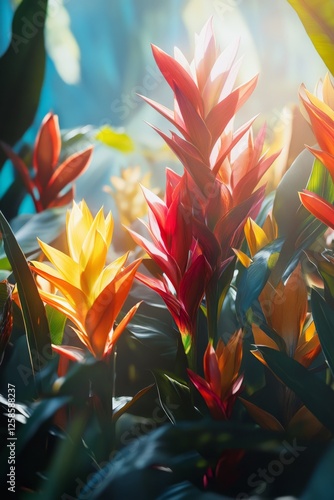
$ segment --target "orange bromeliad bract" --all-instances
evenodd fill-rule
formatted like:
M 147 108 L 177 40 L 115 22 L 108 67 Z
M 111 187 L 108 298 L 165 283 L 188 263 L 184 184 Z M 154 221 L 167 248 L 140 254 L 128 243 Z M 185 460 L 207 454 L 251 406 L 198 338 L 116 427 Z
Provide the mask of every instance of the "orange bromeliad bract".
M 204 379 L 188 368 L 188 374 L 190 379 L 202 396 L 209 409 L 211 414 L 214 419 L 223 420 L 229 419 L 231 415 L 235 401 L 242 388 L 243 376 L 239 374 L 242 358 L 242 331 L 240 330 L 232 335 L 226 345 L 220 338 L 215 350 L 210 342 L 205 352 L 203 360 L 204 374 Z
M 41 249 L 53 266 L 46 263 L 35 261 L 31 261 L 31 269 L 37 274 L 52 284 L 61 294 L 48 292 L 40 288 L 40 294 L 43 301 L 60 311 L 74 324 L 73 328 L 81 341 L 92 354 L 99 359 L 108 356 L 117 340 L 137 310 L 139 303 L 132 307 L 114 330 L 114 324 L 128 295 L 138 267 L 141 261 L 137 260 L 124 267 L 128 254 L 123 255 L 106 266 L 107 253 L 112 240 L 113 224 L 111 213 L 104 217 L 102 209 L 93 217 L 85 202 L 81 200 L 80 204 L 73 203 L 73 208 L 67 213 L 66 230 L 68 249 L 68 255 L 40 241 L 39 242 Z M 72 359 L 81 359 L 84 353 L 70 346 L 53 346 L 54 350 Z
M 316 158 L 322 162 L 329 172 L 334 182 L 334 86 L 328 73 L 323 82 L 319 82 L 317 89 L 317 95 L 313 95 L 303 86 L 301 87 L 300 96 L 302 107 L 316 137 L 320 150 L 313 147 L 306 146 Z M 303 192 L 299 193 L 300 199 L 305 208 L 325 224 L 334 229 L 334 211 L 333 206 L 320 196 L 304 189 Z

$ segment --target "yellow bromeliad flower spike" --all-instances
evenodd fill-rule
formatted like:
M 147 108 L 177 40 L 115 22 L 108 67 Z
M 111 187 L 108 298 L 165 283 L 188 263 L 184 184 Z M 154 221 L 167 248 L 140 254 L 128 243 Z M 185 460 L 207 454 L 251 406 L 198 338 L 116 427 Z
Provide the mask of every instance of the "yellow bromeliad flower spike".
M 275 239 L 276 239 L 278 234 L 278 230 L 276 222 L 273 217 L 269 214 L 266 219 L 262 227 L 262 228 L 252 219 L 249 217 L 246 222 L 244 227 L 244 231 L 247 244 L 249 249 L 250 257 L 242 251 L 237 249 L 232 249 L 244 267 L 248 267 L 251 265 L 253 256 L 264 247 Z
M 106 266 L 107 253 L 112 240 L 113 228 L 113 219 L 111 213 L 104 217 L 102 207 L 94 219 L 84 200 L 77 205 L 74 201 L 72 209 L 68 211 L 66 221 L 66 233 L 68 250 L 67 254 L 39 240 L 39 244 L 43 252 L 51 264 L 35 261 L 31 261 L 31 269 L 37 274 L 56 287 L 61 294 L 48 292 L 40 288 L 40 295 L 43 301 L 63 313 L 74 324 L 73 328 L 81 341 L 96 358 L 101 359 L 107 356 L 111 351 L 115 343 L 137 310 L 139 303 L 132 307 L 114 330 L 114 324 L 128 295 L 138 267 L 141 261 L 137 260 L 124 268 L 128 252 Z M 71 346 L 53 346 L 54 350 L 73 360 L 81 359 L 84 353 Z

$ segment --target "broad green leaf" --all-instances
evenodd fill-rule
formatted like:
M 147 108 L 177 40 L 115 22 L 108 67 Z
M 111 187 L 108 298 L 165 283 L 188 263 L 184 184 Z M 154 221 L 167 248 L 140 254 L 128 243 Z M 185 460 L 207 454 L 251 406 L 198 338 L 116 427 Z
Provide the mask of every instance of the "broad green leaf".
M 208 491 L 203 491 L 188 481 L 184 481 L 172 486 L 166 490 L 159 496 L 157 500 L 185 500 L 189 499 L 204 500 L 231 500 L 231 497 L 224 496 Z
M 277 188 L 273 205 L 273 214 L 278 226 L 278 232 L 280 237 L 287 237 L 291 232 L 295 230 L 296 221 L 294 216 L 301 205 L 298 194 L 298 192 L 303 190 L 306 186 L 312 171 L 314 157 L 309 151 L 303 150 L 298 156 L 284 175 Z
M 85 448 L 82 441 L 83 435 L 86 428 L 89 423 L 88 416 L 88 408 L 73 416 L 65 437 L 58 446 L 53 454 L 51 463 L 46 474 L 48 480 L 40 485 L 41 497 L 51 500 L 55 500 L 64 497 L 64 493 L 72 482 L 74 474 L 81 475 L 80 465 L 82 467 L 86 458 L 88 463 L 88 452 Z
M 38 236 L 43 242 L 50 244 L 56 239 L 64 228 L 65 224 L 66 208 L 52 208 L 36 214 L 22 214 L 11 221 L 11 227 L 17 241 L 23 252 L 31 258 L 37 253 L 40 253 L 40 248 L 37 239 Z M 9 270 L 12 269 L 3 247 L 0 246 L 0 269 Z
M 322 457 L 310 479 L 306 488 L 300 498 L 300 500 L 312 500 L 316 499 L 327 500 L 332 500 L 334 488 L 334 476 L 333 472 L 334 454 L 334 444 L 332 441 Z
M 279 451 L 281 446 L 281 438 L 279 434 L 262 430 L 255 426 L 230 422 L 221 422 L 203 419 L 195 422 L 183 422 L 172 425 L 165 425 L 133 441 L 116 455 L 115 459 L 111 461 L 91 478 L 81 492 L 79 498 L 101 499 L 108 498 L 135 498 L 139 500 L 158 498 L 169 487 L 182 481 L 187 480 L 197 481 L 205 472 L 209 465 L 213 465 L 225 450 L 238 449 L 262 451 Z
M 315 160 L 311 165 L 309 155 L 304 151 L 297 158 L 293 164 L 284 176 L 278 188 L 274 203 L 273 213 L 278 225 L 280 236 L 285 236 L 285 241 L 282 247 L 279 258 L 276 265 L 271 274 L 270 280 L 275 287 L 280 280 L 286 280 L 298 263 L 302 251 L 309 247 L 326 229 L 326 226 L 318 220 L 301 205 L 298 194 L 305 186 L 309 190 L 323 197 L 330 202 L 334 202 L 334 184 L 328 171 L 319 160 Z M 310 166 L 313 168 L 310 172 Z
M 134 144 L 131 138 L 123 131 L 119 131 L 112 128 L 106 125 L 99 130 L 96 134 L 95 138 L 99 141 L 108 146 L 118 150 L 124 153 L 128 153 L 134 151 Z
M 144 395 L 154 387 L 154 383 L 149 386 L 144 388 L 135 394 L 135 396 L 128 398 L 118 398 L 114 398 L 113 403 L 113 412 L 112 419 L 113 421 L 117 421 L 120 416 L 124 414 L 126 412 Z M 123 401 L 120 404 L 120 399 L 124 399 L 124 404 Z
M 200 414 L 195 409 L 192 401 L 189 387 L 184 381 L 177 379 L 174 375 L 165 373 L 161 371 L 155 370 L 154 375 L 158 391 L 160 403 L 166 414 L 171 422 L 175 423 L 182 420 L 192 420 L 200 418 Z
M 287 0 L 294 9 L 298 15 L 306 31 L 314 46 L 326 65 L 330 72 L 334 75 L 334 61 L 333 57 L 334 47 L 334 4 L 333 0 Z
M 65 315 L 51 306 L 46 303 L 45 309 L 48 322 L 49 326 L 50 336 L 52 344 L 61 345 L 64 333 L 64 330 L 67 319 Z
M 260 250 L 253 258 L 253 262 L 250 267 L 243 270 L 239 283 L 236 299 L 236 311 L 237 315 L 240 319 L 241 323 L 244 323 L 246 319 L 248 310 L 249 310 L 258 297 L 266 283 L 276 262 L 283 243 L 283 239 L 279 239 L 272 242 Z
M 16 451 L 18 455 L 36 436 L 40 429 L 60 408 L 70 401 L 70 397 L 54 397 L 49 399 L 45 399 L 39 402 L 28 419 L 26 424 L 19 430 L 17 437 L 17 446 Z
M 24 255 L 7 221 L 0 211 L 0 226 L 2 233 L 4 244 L 4 248 L 13 271 L 16 281 L 21 304 L 24 322 L 33 372 L 39 371 L 41 367 L 45 366 L 45 353 L 51 351 L 51 346 L 48 323 L 43 303 L 39 295 L 37 287 Z
M 334 432 L 334 391 L 314 374 L 310 372 L 299 363 L 282 352 L 262 346 L 257 347 L 262 354 L 264 359 L 269 367 L 279 379 L 291 389 L 292 389 L 301 400 L 320 422 L 332 432 Z
M 329 366 L 334 375 L 334 309 L 330 307 L 327 303 L 316 291 L 312 290 L 311 295 L 311 302 L 312 314 L 321 345 Z
M 44 29 L 47 5 L 47 0 L 23 0 L 17 9 L 13 18 L 11 42 L 7 50 L 0 59 L 0 107 L 1 111 L 0 122 L 0 139 L 12 146 L 19 140 L 32 123 L 37 109 L 44 77 L 45 60 Z M 4 153 L 0 151 L 0 167 L 5 159 Z

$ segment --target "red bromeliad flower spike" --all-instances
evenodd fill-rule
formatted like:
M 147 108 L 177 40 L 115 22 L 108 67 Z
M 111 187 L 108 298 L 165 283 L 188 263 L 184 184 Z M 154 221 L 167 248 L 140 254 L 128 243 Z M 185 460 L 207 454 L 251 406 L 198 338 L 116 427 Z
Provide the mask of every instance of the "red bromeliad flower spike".
M 184 205 L 187 192 L 184 187 L 184 179 L 168 169 L 167 177 L 165 203 L 156 195 L 145 188 L 143 190 L 149 208 L 149 222 L 145 225 L 151 237 L 152 241 L 137 233 L 128 229 L 137 243 L 145 249 L 148 254 L 159 266 L 162 271 L 161 278 L 152 278 L 137 272 L 137 278 L 154 290 L 163 298 L 179 329 L 186 353 L 189 352 L 196 329 L 196 322 L 197 312 L 204 294 L 206 284 L 212 273 L 211 269 L 196 240 L 193 235 L 191 221 Z
M 251 131 L 252 120 L 233 134 L 232 125 L 234 115 L 251 94 L 256 85 L 257 77 L 234 89 L 240 61 L 236 61 L 238 44 L 231 45 L 220 54 L 214 37 L 211 19 L 202 30 L 196 41 L 195 58 L 190 65 L 180 51 L 176 50 L 175 59 L 153 45 L 153 53 L 158 66 L 174 93 L 174 111 L 148 99 L 143 98 L 172 123 L 181 135 L 174 132 L 169 136 L 157 130 L 178 157 L 186 170 L 182 177 L 168 171 L 167 176 L 166 200 L 162 201 L 145 190 L 146 197 L 149 207 L 149 222 L 148 229 L 152 242 L 132 232 L 135 241 L 141 245 L 162 270 L 163 276 L 157 281 L 140 275 L 140 279 L 162 296 L 170 310 L 180 330 L 187 352 L 195 331 L 195 319 L 202 298 L 206 293 L 206 299 L 209 335 L 212 340 L 216 338 L 217 319 L 223 295 L 227 288 L 228 277 L 221 279 L 224 272 L 234 258 L 232 248 L 239 248 L 243 238 L 243 226 L 248 217 L 256 218 L 264 196 L 264 187 L 256 188 L 261 178 L 278 155 L 267 157 L 262 153 L 266 127 L 262 128 L 254 141 Z M 248 133 L 246 144 L 242 148 L 239 141 Z
M 93 147 L 90 147 L 83 151 L 71 155 L 58 166 L 61 147 L 61 139 L 57 115 L 48 112 L 43 121 L 36 140 L 33 155 L 33 167 L 34 177 L 30 176 L 29 168 L 17 154 L 6 144 L 1 142 L 1 146 L 11 161 L 21 177 L 28 192 L 32 198 L 37 212 L 40 212 L 48 208 L 66 205 L 73 201 L 74 193 L 74 188 L 70 187 L 64 194 L 62 191 L 88 168 L 92 153 Z
M 152 46 L 153 54 L 159 68 L 174 92 L 174 112 L 149 99 L 144 97 L 147 102 L 171 122 L 181 134 L 172 133 L 170 137 L 157 130 L 178 157 L 198 186 L 202 190 L 214 180 L 221 165 L 234 146 L 251 126 L 253 119 L 234 134 L 225 132 L 230 126 L 235 114 L 246 101 L 253 91 L 257 82 L 257 76 L 253 77 L 250 81 L 233 89 L 240 64 L 236 59 L 238 44 L 234 44 L 228 47 L 220 54 L 213 33 L 211 18 L 203 28 L 196 41 L 194 60 L 189 64 L 181 52 L 176 48 L 174 59 L 156 46 Z M 218 142 L 225 130 L 224 141 Z

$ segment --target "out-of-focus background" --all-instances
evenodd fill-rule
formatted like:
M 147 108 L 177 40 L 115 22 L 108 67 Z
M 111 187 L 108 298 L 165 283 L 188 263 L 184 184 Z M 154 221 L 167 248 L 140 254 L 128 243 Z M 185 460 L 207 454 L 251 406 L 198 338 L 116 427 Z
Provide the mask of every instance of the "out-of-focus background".
M 243 58 L 239 80 L 244 81 L 256 73 L 260 75 L 257 89 L 237 116 L 241 123 L 260 113 L 270 126 L 282 118 L 283 106 L 298 102 L 298 87 L 303 82 L 311 90 L 326 71 L 325 67 L 306 34 L 297 16 L 286 0 L 49 0 L 49 6 L 46 33 L 46 43 L 48 54 L 45 78 L 40 104 L 33 126 L 24 138 L 32 143 L 43 118 L 50 109 L 58 115 L 62 130 L 90 124 L 99 129 L 105 124 L 122 128 L 148 151 L 161 146 L 158 135 L 152 131 L 145 121 L 161 126 L 162 118 L 138 97 L 138 93 L 171 106 L 171 91 L 159 72 L 152 57 L 150 44 L 154 43 L 170 54 L 177 45 L 189 58 L 192 52 L 194 37 L 209 17 L 213 15 L 215 31 L 222 47 L 240 36 L 240 54 Z M 137 150 L 126 160 L 115 153 L 112 159 L 97 149 L 94 159 L 95 171 L 84 175 L 92 177 L 91 190 L 106 183 L 113 173 L 119 173 L 119 167 L 145 162 Z M 9 43 L 12 15 L 19 2 L 15 0 L 0 0 L 0 53 L 4 52 Z M 89 198 L 90 192 L 80 191 L 80 182 L 77 195 Z M 98 200 L 99 205 L 108 195 L 104 192 Z M 164 174 L 162 169 L 156 182 L 162 181 Z M 97 203 L 92 197 L 91 204 Z
M 129 127 L 144 141 L 147 128 L 141 122 L 152 112 L 135 94 L 141 93 L 153 98 L 168 99 L 169 90 L 156 67 L 151 54 L 150 43 L 154 43 L 171 54 L 174 45 L 179 46 L 189 57 L 193 45 L 194 33 L 199 31 L 209 16 L 213 16 L 217 35 L 222 46 L 239 36 L 241 40 L 240 55 L 244 56 L 240 74 L 241 79 L 260 73 L 259 85 L 247 109 L 256 113 L 277 113 L 280 108 L 290 102 L 297 102 L 298 86 L 303 82 L 312 90 L 317 80 L 326 72 L 324 66 L 303 28 L 297 16 L 286 0 L 147 0 L 49 0 L 49 11 L 46 34 L 47 39 L 48 59 L 43 93 L 36 121 L 37 125 L 49 109 L 57 113 L 63 128 L 70 128 L 89 123 L 98 126 L 107 123 L 117 126 Z M 12 13 L 19 2 L 12 0 L 0 0 L 0 53 L 4 52 L 9 42 Z

